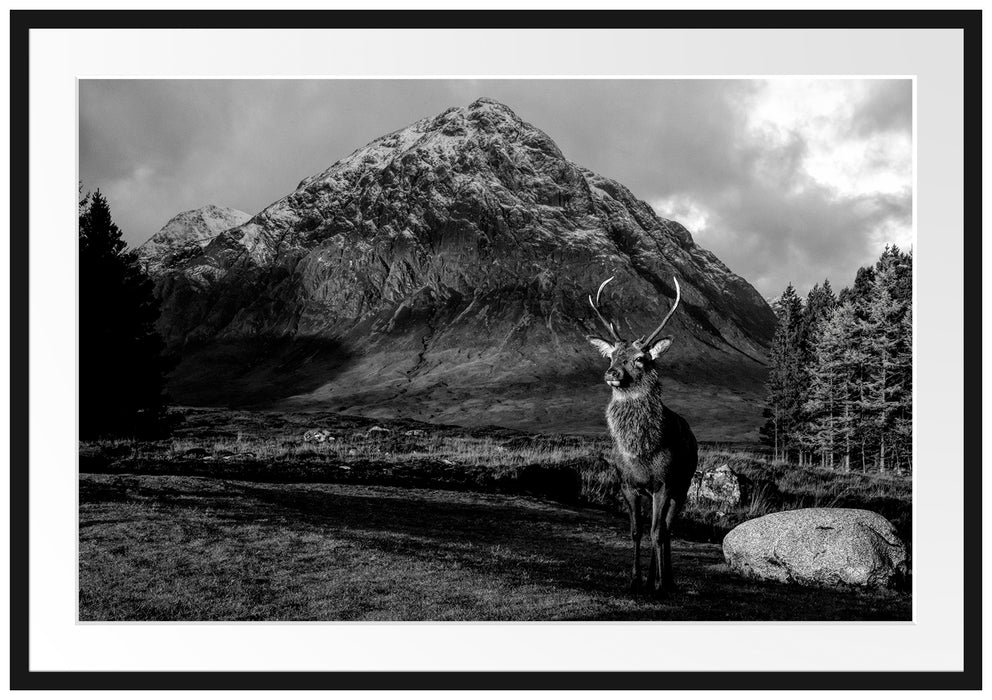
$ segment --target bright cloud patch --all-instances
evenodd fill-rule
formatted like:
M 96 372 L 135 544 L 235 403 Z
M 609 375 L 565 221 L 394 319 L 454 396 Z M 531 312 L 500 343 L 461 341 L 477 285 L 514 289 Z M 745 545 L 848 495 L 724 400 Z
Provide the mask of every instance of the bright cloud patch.
M 793 136 L 801 137 L 806 147 L 801 168 L 806 176 L 844 196 L 855 196 L 870 192 L 897 194 L 910 188 L 912 176 L 912 148 L 909 103 L 891 105 L 896 109 L 904 109 L 906 121 L 890 118 L 879 124 L 883 129 L 866 129 L 859 125 L 862 110 L 871 105 L 876 92 L 894 89 L 884 83 L 875 81 L 796 80 L 780 79 L 766 82 L 758 93 L 748 120 L 751 128 L 763 132 L 785 148 Z
M 725 143 L 724 173 L 719 173 L 720 187 L 679 190 L 651 200 L 659 215 L 681 221 L 698 239 L 767 295 L 777 294 L 790 281 L 803 291 L 824 278 L 831 278 L 836 288 L 850 282 L 858 265 L 866 264 L 889 243 L 908 249 L 912 244 L 912 98 L 910 81 L 780 79 L 757 82 L 751 91 L 734 95 L 726 104 L 727 118 L 736 131 Z

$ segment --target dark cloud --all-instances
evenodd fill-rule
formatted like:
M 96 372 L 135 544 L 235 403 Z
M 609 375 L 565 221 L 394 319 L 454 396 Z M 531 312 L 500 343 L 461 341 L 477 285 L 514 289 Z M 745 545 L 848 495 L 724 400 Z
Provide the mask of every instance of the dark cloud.
M 708 80 L 523 80 L 129 81 L 82 81 L 80 88 L 80 175 L 85 189 L 103 189 L 130 244 L 139 244 L 180 211 L 214 203 L 254 213 L 293 190 L 302 178 L 320 171 L 372 139 L 451 106 L 465 105 L 483 94 L 507 103 L 523 118 L 547 132 L 570 159 L 627 185 L 634 193 L 674 219 L 690 209 L 704 216 L 693 232 L 697 240 L 770 297 L 791 280 L 802 290 L 827 276 L 840 285 L 850 281 L 856 268 L 878 255 L 879 231 L 909 229 L 911 206 L 907 180 L 905 193 L 858 191 L 855 195 L 811 177 L 804 165 L 824 127 L 793 126 L 783 132 L 757 130 L 749 118 L 764 95 L 762 81 Z M 864 145 L 863 167 L 884 172 L 894 156 L 885 148 L 872 147 L 877 137 L 911 129 L 911 82 L 904 80 L 862 82 L 847 106 L 848 119 L 842 135 Z
M 705 236 L 721 242 L 728 241 L 723 259 L 732 269 L 741 270 L 747 265 L 754 270 L 749 280 L 764 293 L 773 294 L 791 282 L 804 292 L 815 282 L 828 278 L 838 288 L 851 282 L 858 267 L 872 260 L 882 242 L 870 234 L 886 226 L 910 226 L 911 200 L 909 194 L 838 198 L 817 186 L 785 199 L 780 192 L 770 187 L 754 186 L 732 196 L 732 201 L 717 205 L 718 214 L 706 227 Z
M 908 80 L 878 80 L 869 84 L 868 96 L 858 108 L 853 118 L 853 127 L 858 136 L 869 136 L 879 132 L 894 131 L 912 132 L 912 82 Z

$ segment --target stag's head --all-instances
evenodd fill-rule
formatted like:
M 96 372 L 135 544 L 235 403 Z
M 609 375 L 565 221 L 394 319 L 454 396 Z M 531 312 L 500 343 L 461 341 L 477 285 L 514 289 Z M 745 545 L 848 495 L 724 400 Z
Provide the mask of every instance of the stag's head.
M 648 336 L 632 341 L 623 340 L 614 323 L 604 318 L 598 307 L 601 294 L 606 285 L 615 278 L 611 277 L 603 282 L 597 291 L 595 302 L 589 294 L 589 302 L 595 313 L 609 334 L 610 340 L 597 336 L 586 336 L 589 341 L 602 355 L 610 360 L 610 365 L 604 376 L 606 383 L 615 389 L 623 391 L 632 390 L 654 381 L 658 378 L 656 359 L 670 348 L 673 340 L 670 336 L 660 337 L 661 332 L 674 313 L 680 301 L 680 289 L 677 279 L 675 279 L 676 298 L 674 304 L 656 329 Z

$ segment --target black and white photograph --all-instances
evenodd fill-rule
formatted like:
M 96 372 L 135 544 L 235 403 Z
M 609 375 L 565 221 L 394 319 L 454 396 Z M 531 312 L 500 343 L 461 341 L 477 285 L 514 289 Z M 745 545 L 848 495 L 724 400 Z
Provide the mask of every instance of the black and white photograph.
M 79 621 L 906 621 L 913 619 L 914 345 L 914 81 L 909 77 L 758 77 L 749 78 L 561 79 L 81 79 L 78 84 L 79 447 L 78 616 Z

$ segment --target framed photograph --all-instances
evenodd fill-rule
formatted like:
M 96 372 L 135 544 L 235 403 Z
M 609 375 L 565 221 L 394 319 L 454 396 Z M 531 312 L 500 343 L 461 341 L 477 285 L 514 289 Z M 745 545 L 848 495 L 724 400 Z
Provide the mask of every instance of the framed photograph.
M 980 11 L 255 11 L 11 12 L 11 680 L 14 689 L 309 689 L 968 689 L 981 687 L 980 155 L 981 33 Z

